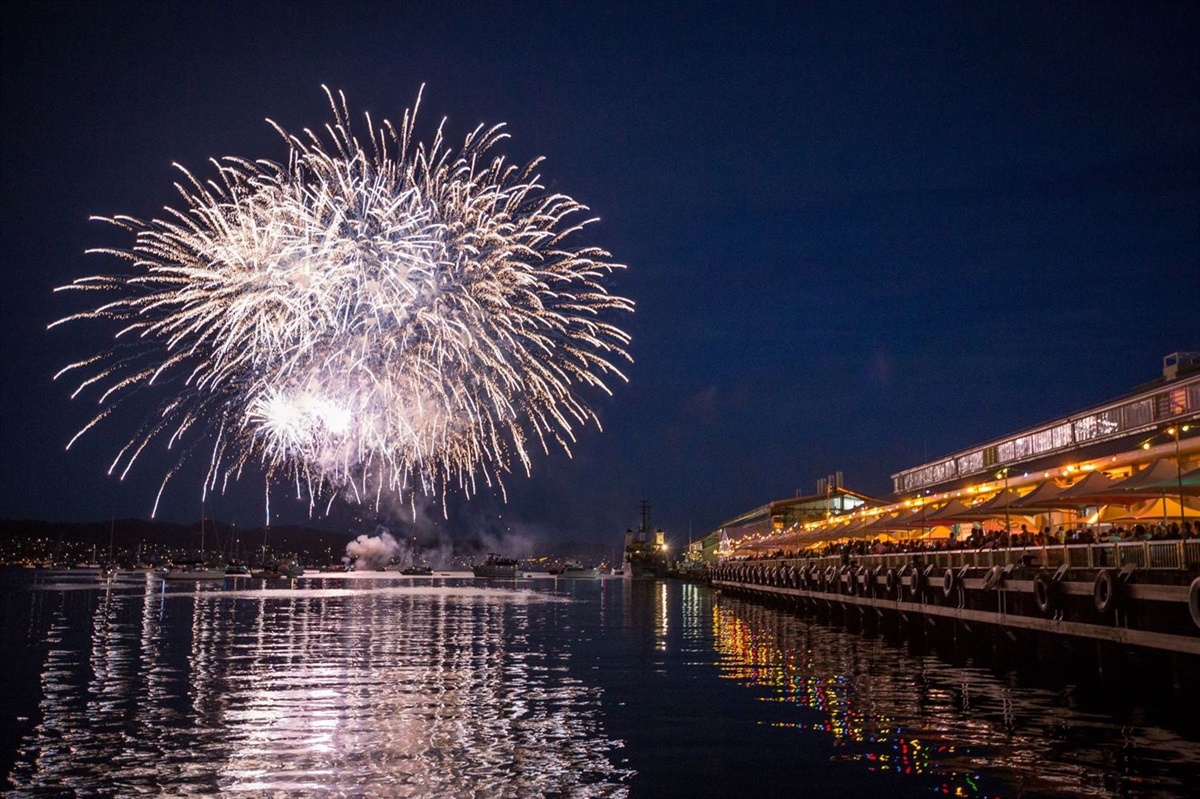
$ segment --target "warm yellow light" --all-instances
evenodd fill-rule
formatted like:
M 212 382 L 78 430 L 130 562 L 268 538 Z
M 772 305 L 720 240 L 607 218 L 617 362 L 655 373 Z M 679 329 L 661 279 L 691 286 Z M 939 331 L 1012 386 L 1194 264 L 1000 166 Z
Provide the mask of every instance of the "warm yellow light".
M 1146 442 L 1142 444 L 1142 449 L 1146 450 L 1150 449 L 1150 442 Z
M 1090 471 L 1095 469 L 1097 467 L 1093 464 L 1086 464 L 1081 468 L 1085 471 Z
M 1073 473 L 1078 468 L 1074 465 L 1069 465 L 1066 469 L 1068 473 Z
M 1166 430 L 1167 435 L 1175 435 L 1176 431 L 1176 428 L 1172 427 L 1171 427 Z

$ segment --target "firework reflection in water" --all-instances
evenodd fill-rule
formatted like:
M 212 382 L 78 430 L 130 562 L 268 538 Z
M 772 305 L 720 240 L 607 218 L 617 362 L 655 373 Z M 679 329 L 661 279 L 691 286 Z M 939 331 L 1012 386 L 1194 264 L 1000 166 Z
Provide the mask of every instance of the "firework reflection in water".
M 134 234 L 132 248 L 96 250 L 132 263 L 129 273 L 81 278 L 63 289 L 106 292 L 116 297 L 55 323 L 98 318 L 117 325 L 114 349 L 62 369 L 85 374 L 75 392 L 98 388 L 101 410 L 70 442 L 104 419 L 121 400 L 155 387 L 165 399 L 115 457 L 109 471 L 123 476 L 153 440 L 208 458 L 204 490 L 223 489 L 249 467 L 263 467 L 269 484 L 287 481 L 311 505 L 341 496 L 378 505 L 383 495 L 442 497 L 453 487 L 470 496 L 482 485 L 499 487 L 517 463 L 529 475 L 533 448 L 548 452 L 555 443 L 569 453 L 577 428 L 599 420 L 579 392 L 608 391 L 607 380 L 625 378 L 614 362 L 628 359 L 629 336 L 605 317 L 634 309 L 632 301 L 610 294 L 603 283 L 618 268 L 605 250 L 567 244 L 590 221 L 577 218 L 586 208 L 566 195 L 545 192 L 536 173 L 540 158 L 519 169 L 488 153 L 505 135 L 501 126 L 474 129 L 457 152 L 445 143 L 440 125 L 430 145 L 412 141 L 419 100 L 398 125 L 365 123 L 370 134 L 361 142 L 352 131 L 345 97 L 326 90 L 334 115 L 323 134 L 290 135 L 275 125 L 290 148 L 286 165 L 231 157 L 213 162 L 218 178 L 204 182 L 181 167 L 183 210 L 167 209 L 166 218 L 147 221 L 121 216 L 105 220 Z M 161 481 L 157 502 L 178 464 Z

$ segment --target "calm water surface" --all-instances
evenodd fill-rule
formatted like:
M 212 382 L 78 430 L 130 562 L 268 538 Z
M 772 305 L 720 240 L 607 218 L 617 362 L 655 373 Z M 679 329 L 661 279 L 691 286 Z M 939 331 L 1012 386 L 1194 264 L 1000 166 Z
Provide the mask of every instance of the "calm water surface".
M 551 797 L 926 796 L 1200 796 L 1200 742 L 1157 725 L 1136 704 L 1103 710 L 1081 707 L 1070 684 L 1038 689 L 1012 674 L 942 660 L 679 582 L 532 579 L 506 584 L 474 580 L 468 575 L 409 578 L 385 574 L 310 576 L 288 585 L 251 581 L 167 585 L 154 576 L 131 572 L 105 584 L 95 574 L 0 570 L 4 734 L 0 760 L 11 797 L 237 795 L 251 797 Z

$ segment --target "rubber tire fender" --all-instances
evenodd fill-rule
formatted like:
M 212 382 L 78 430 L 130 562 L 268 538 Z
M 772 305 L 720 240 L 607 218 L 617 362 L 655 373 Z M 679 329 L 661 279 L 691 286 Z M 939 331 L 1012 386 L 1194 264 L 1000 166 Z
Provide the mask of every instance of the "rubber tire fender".
M 1097 611 L 1103 614 L 1114 608 L 1118 599 L 1118 585 L 1113 572 L 1109 569 L 1102 569 L 1097 575 L 1094 586 L 1093 595 L 1094 603 Z
M 1034 576 L 1033 585 L 1033 592 L 1035 601 L 1041 613 L 1051 613 L 1057 606 L 1057 587 L 1054 581 L 1041 574 Z
M 914 567 L 911 572 L 910 581 L 910 598 L 914 601 L 919 597 L 924 585 L 924 576 L 918 568 Z

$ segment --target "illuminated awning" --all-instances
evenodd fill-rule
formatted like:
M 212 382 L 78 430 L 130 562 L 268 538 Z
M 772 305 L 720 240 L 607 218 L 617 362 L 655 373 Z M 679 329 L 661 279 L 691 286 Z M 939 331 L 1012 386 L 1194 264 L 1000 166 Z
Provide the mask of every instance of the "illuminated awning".
M 1089 473 L 1083 478 L 1057 495 L 1055 499 L 1058 508 L 1067 509 L 1080 509 L 1093 505 L 1127 502 L 1128 496 L 1115 489 L 1121 482 L 1108 477 L 1104 472 L 1096 471 Z
M 1200 520 L 1200 504 L 1185 500 L 1185 504 L 1181 506 L 1177 498 L 1166 497 L 1141 503 L 1129 508 L 1112 506 L 1102 509 L 1088 523 L 1107 523 L 1111 524 L 1145 522 L 1177 522 L 1183 520 Z

